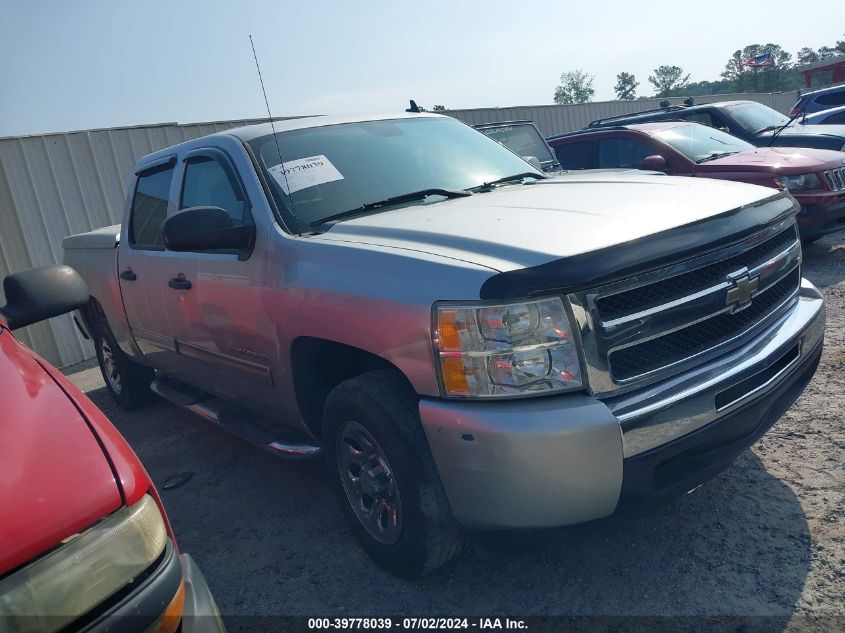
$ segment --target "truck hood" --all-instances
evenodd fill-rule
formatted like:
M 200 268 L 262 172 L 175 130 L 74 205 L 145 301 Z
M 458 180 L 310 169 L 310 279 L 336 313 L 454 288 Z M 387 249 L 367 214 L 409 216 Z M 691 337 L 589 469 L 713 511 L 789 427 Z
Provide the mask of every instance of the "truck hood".
M 696 170 L 708 171 L 712 168 L 716 168 L 720 171 L 729 171 L 733 168 L 750 169 L 754 171 L 769 171 L 787 174 L 795 174 L 828 169 L 841 168 L 845 163 L 845 155 L 841 152 L 829 150 L 805 148 L 775 147 L 761 147 L 727 156 L 697 165 Z
M 44 369 L 33 353 L 16 341 L 9 332 L 0 326 L 0 400 L 3 404 L 3 437 L 0 443 L 0 462 L 2 469 L 0 480 L 0 576 L 51 549 L 69 537 L 84 530 L 122 506 L 120 491 L 104 453 L 85 420 L 63 390 Z
M 502 187 L 491 192 L 429 204 L 409 206 L 338 223 L 316 239 L 350 242 L 408 249 L 462 260 L 503 272 L 539 265 L 553 260 L 598 250 L 702 220 L 772 197 L 772 189 L 733 182 L 606 170 L 599 172 L 577 172 L 527 184 Z

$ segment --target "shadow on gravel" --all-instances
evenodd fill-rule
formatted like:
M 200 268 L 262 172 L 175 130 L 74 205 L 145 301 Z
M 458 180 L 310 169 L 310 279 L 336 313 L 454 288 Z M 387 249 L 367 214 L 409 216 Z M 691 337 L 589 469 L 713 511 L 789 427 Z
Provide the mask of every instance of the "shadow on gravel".
M 454 569 L 449 580 L 475 583 L 478 596 L 500 597 L 502 604 L 518 613 L 584 615 L 715 615 L 782 616 L 784 625 L 800 596 L 811 564 L 811 541 L 806 518 L 791 488 L 767 472 L 757 456 L 747 451 L 722 475 L 656 513 L 636 518 L 613 518 L 589 525 L 521 536 L 516 534 L 476 535 L 472 566 Z M 435 578 L 422 581 L 434 591 L 440 591 Z M 518 592 L 524 582 L 530 590 L 509 598 L 510 591 Z
M 634 519 L 613 519 L 583 527 L 526 534 L 474 534 L 468 552 L 452 567 L 418 581 L 399 580 L 376 567 L 364 554 L 345 525 L 318 462 L 285 462 L 161 401 L 134 413 L 118 411 L 103 387 L 89 393 L 131 443 L 159 487 L 181 548 L 199 562 L 231 631 L 251 630 L 257 623 L 244 616 L 314 615 L 359 617 L 376 615 L 665 616 L 752 616 L 752 623 L 762 616 L 766 631 L 785 630 L 811 566 L 811 543 L 806 518 L 791 488 L 767 472 L 756 455 L 747 450 L 729 470 L 690 494 L 650 515 Z M 185 486 L 161 491 L 161 484 L 176 472 L 194 473 Z M 669 618 L 669 629 L 685 630 L 681 620 Z M 273 628 L 271 616 L 261 627 Z
M 803 275 L 817 286 L 821 288 L 832 286 L 845 279 L 845 235 L 839 233 L 823 238 L 816 242 L 802 245 L 803 257 Z

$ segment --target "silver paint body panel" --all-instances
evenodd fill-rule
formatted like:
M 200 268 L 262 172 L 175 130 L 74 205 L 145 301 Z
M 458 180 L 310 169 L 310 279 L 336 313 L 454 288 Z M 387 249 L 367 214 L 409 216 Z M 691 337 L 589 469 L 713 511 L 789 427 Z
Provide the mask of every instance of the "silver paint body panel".
M 617 505 L 622 484 L 623 458 L 620 424 L 603 403 L 580 393 L 559 396 L 496 402 L 459 402 L 423 399 L 419 406 L 422 423 L 452 509 L 457 519 L 470 526 L 482 528 L 517 528 L 558 526 L 578 523 L 610 515 Z

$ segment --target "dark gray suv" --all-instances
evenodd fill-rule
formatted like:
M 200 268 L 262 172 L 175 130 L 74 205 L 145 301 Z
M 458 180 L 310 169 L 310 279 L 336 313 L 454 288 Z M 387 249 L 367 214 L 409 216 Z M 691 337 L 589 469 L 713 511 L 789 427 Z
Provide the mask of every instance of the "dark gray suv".
M 601 128 L 655 121 L 684 120 L 705 124 L 722 130 L 760 147 L 801 147 L 845 151 L 845 125 L 802 125 L 765 105 L 754 101 L 738 100 L 722 102 L 681 106 L 672 106 L 665 100 L 663 107 L 632 114 L 606 118 L 591 122 L 587 128 Z

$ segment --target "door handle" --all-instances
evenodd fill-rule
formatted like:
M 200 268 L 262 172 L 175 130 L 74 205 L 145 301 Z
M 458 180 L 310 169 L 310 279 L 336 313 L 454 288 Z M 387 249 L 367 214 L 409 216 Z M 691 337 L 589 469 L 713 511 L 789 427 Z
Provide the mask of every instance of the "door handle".
M 178 275 L 177 277 L 171 278 L 168 282 L 168 286 L 173 289 L 182 290 L 190 290 L 192 286 L 191 282 L 184 277 L 184 275 Z
M 137 278 L 136 274 L 130 269 L 128 269 L 121 272 L 119 276 L 121 280 L 131 281 L 135 281 Z

